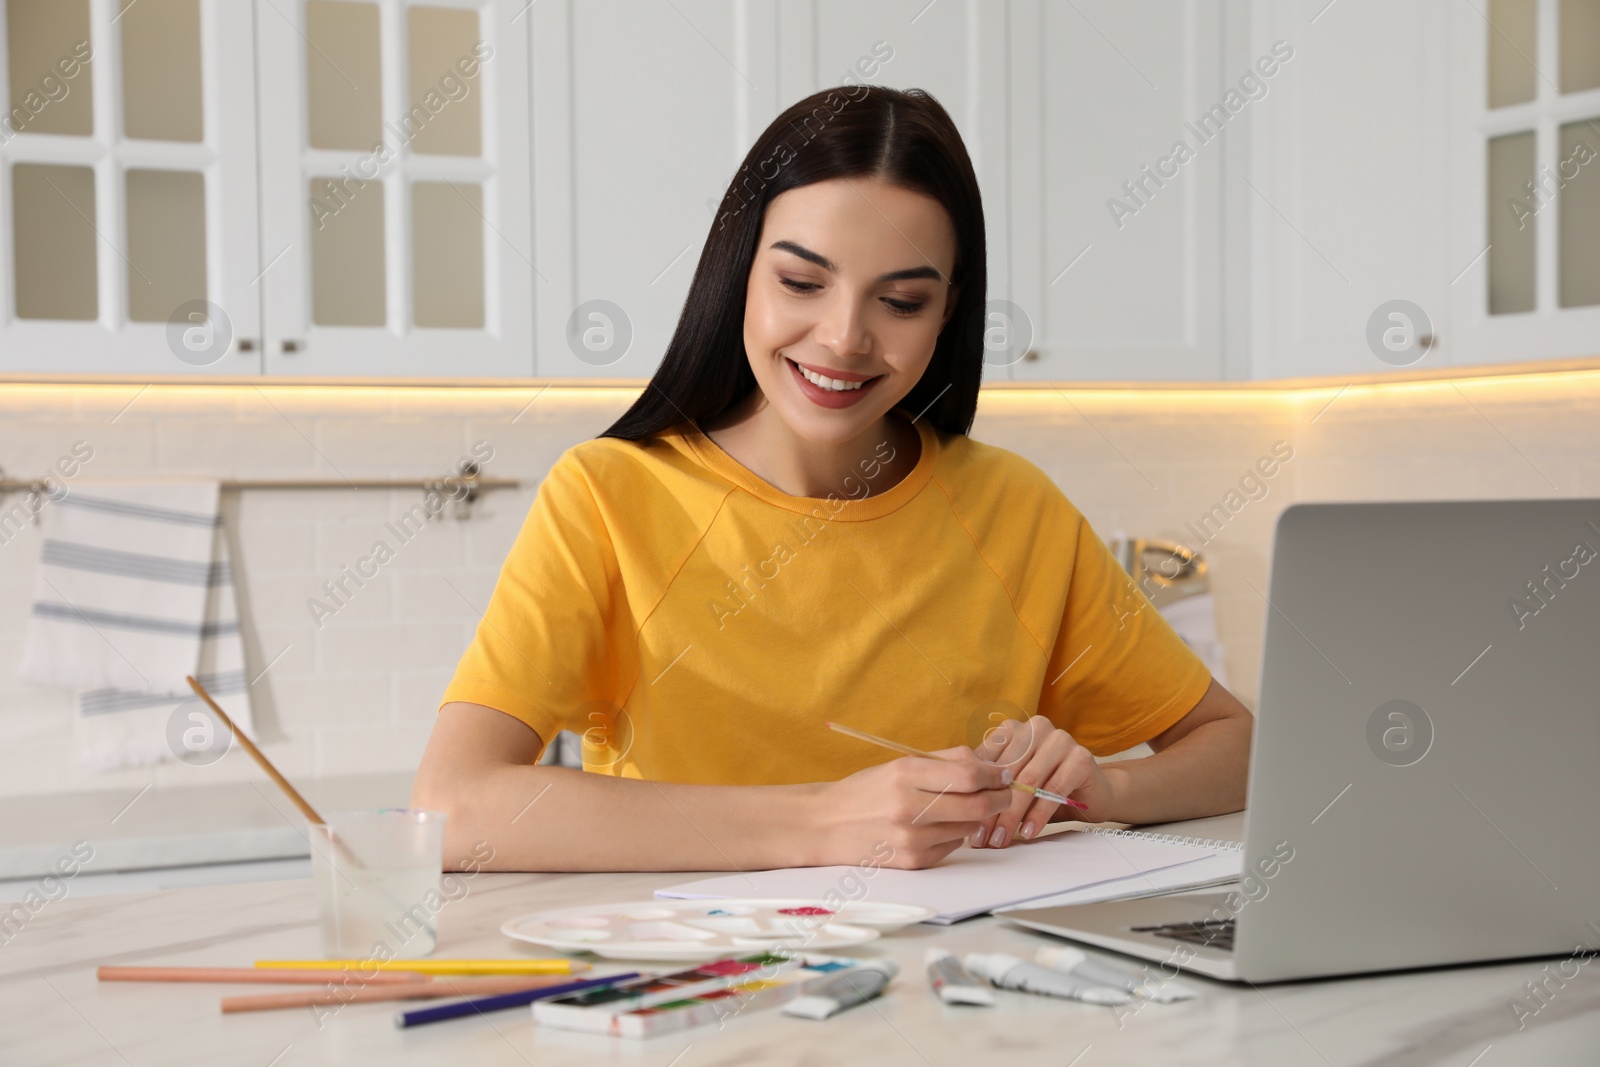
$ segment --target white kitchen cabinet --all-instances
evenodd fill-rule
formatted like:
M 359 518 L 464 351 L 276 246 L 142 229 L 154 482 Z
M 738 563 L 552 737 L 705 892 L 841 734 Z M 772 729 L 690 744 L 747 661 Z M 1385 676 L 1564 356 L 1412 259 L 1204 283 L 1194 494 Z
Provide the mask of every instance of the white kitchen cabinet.
M 1448 350 L 1448 292 L 1451 278 L 1467 264 L 1450 259 L 1447 187 L 1451 177 L 1448 127 L 1441 119 L 1449 101 L 1448 50 L 1440 31 L 1439 5 L 1431 0 L 1401 5 L 1375 0 L 1344 0 L 1334 5 L 1256 5 L 1249 51 L 1258 54 L 1280 39 L 1294 50 L 1258 114 L 1243 199 L 1250 236 L 1252 378 L 1378 373 L 1395 364 L 1379 359 L 1367 342 L 1367 323 L 1379 306 L 1393 300 L 1407 300 L 1424 309 L 1441 344 L 1433 344 L 1417 365 L 1438 365 Z
M 922 88 L 935 97 L 950 115 L 966 147 L 980 187 L 984 210 L 989 299 L 1015 301 L 1012 235 L 1007 224 L 1012 212 L 1011 155 L 1007 95 L 1007 36 L 1011 3 L 975 0 L 930 5 L 924 0 L 864 4 L 847 0 L 828 0 L 817 5 L 818 18 L 792 26 L 785 51 L 815 76 L 810 88 L 796 85 L 781 100 L 783 107 L 810 91 L 841 82 L 847 74 L 875 55 L 889 56 L 868 81 L 897 88 Z M 999 366 L 986 367 L 986 378 L 1004 374 Z
M 1600 5 L 1591 0 L 1336 0 L 941 0 L 539 0 L 0 0 L 0 89 L 13 124 L 0 124 L 0 372 L 641 379 L 653 373 L 677 323 L 717 202 L 757 134 L 794 100 L 849 78 L 931 91 L 955 118 L 981 183 L 988 233 L 990 380 L 1179 380 L 1296 378 L 1600 354 L 1600 159 L 1600 110 Z M 1374 348 L 1393 300 L 1419 306 L 1411 355 Z M 93 55 L 71 78 L 43 81 L 80 38 Z
M 9 0 L 0 16 L 0 83 L 6 104 L 0 119 L 0 371 L 256 375 L 261 369 L 258 349 L 237 343 L 259 335 L 257 213 L 253 36 L 248 5 L 226 0 Z
M 1220 76 L 1222 4 L 1216 0 L 1054 3 L 1047 0 L 1013 0 L 1008 8 L 1010 118 L 1007 142 L 1010 174 L 1010 299 L 1032 330 L 1032 358 L 1013 347 L 996 374 L 1018 379 L 1213 379 L 1222 376 L 1222 178 L 1225 145 L 1262 103 L 1228 99 Z
M 643 378 L 653 374 L 670 340 L 721 196 L 755 140 L 776 115 L 802 97 L 845 80 L 925 88 L 949 110 L 968 141 L 988 200 L 990 270 L 1004 255 L 1002 23 L 998 6 L 968 0 L 929 7 L 924 0 L 737 4 L 716 0 L 655 4 L 546 0 L 533 9 L 535 228 L 541 255 L 536 297 L 539 375 L 552 377 Z
M 771 105 L 772 31 L 768 4 L 766 20 L 753 15 L 748 26 L 735 26 L 735 5 L 712 0 L 676 0 L 671 4 L 543 0 L 528 10 L 533 46 L 534 231 L 540 272 L 532 291 L 537 325 L 536 373 L 549 378 L 643 378 L 652 375 L 668 342 L 713 215 L 706 200 L 719 197 L 743 151 L 739 118 L 750 108 L 763 115 Z M 752 35 L 763 38 L 769 47 L 751 51 Z
M 529 225 L 528 16 L 520 5 L 477 0 L 262 0 L 255 8 L 261 65 L 262 231 L 261 299 L 263 304 L 264 370 L 270 375 L 508 377 L 533 375 L 531 303 L 537 257 Z
M 1250 166 L 1251 377 L 1370 374 L 1400 367 L 1423 369 L 1600 355 L 1600 161 L 1577 163 L 1579 142 L 1600 154 L 1600 7 L 1586 0 L 1506 0 L 1479 4 L 1434 0 L 1397 4 L 1376 0 L 1254 5 L 1252 49 L 1282 37 L 1297 49 L 1263 115 Z M 1375 311 L 1394 300 L 1408 300 L 1423 312 L 1379 324 L 1432 342 L 1397 352 L 1369 340 Z M 1491 157 L 1508 173 L 1503 188 L 1490 188 Z M 1491 306 L 1491 274 L 1499 276 L 1499 307 Z M 1497 81 L 1502 100 L 1490 106 Z M 1522 184 L 1539 179 L 1538 193 Z
M 1448 239 L 1453 260 L 1474 264 L 1450 289 L 1451 359 L 1458 364 L 1600 356 L 1600 5 L 1591 0 L 1515 0 L 1488 5 L 1485 16 L 1450 4 L 1440 22 L 1457 54 L 1480 59 L 1455 65 L 1450 98 L 1455 180 L 1447 186 L 1454 220 Z
M 7 117 L 0 132 L 0 371 L 114 373 L 149 375 L 526 376 L 533 374 L 531 294 L 535 254 L 529 222 L 528 20 L 519 5 L 471 0 L 6 0 L 0 3 L 0 77 Z

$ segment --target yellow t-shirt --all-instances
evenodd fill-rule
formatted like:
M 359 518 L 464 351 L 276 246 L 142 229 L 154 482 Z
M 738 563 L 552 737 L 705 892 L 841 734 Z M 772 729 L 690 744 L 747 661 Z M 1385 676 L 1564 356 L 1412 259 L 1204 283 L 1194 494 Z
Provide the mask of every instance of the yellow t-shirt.
M 888 441 L 833 498 L 791 497 L 756 477 L 689 422 L 644 442 L 592 439 L 565 450 L 544 480 L 502 569 L 488 608 L 440 703 L 475 702 L 516 716 L 548 743 L 561 728 L 582 734 L 585 769 L 622 776 L 710 784 L 764 784 L 830 781 L 894 757 L 889 752 L 824 728 L 829 719 L 927 750 L 975 744 L 1001 719 L 1044 714 L 1097 756 L 1132 748 L 1170 727 L 1200 701 L 1211 674 L 1131 581 L 1077 510 L 1039 467 L 1008 450 L 935 430 L 919 419 L 921 454 L 911 473 L 879 495 L 862 496 L 894 453 Z

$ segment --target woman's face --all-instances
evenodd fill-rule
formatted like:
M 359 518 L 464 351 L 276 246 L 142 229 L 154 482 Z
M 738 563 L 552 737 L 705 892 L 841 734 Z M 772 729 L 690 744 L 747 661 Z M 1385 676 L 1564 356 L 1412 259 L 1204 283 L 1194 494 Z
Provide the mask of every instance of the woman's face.
M 957 294 L 947 282 L 955 261 L 955 233 L 944 207 L 931 197 L 874 179 L 849 178 L 819 182 L 786 191 L 769 203 L 747 286 L 743 341 L 756 381 L 767 402 L 796 436 L 819 443 L 843 443 L 868 431 L 915 386 L 930 362 L 938 335 L 954 307 Z

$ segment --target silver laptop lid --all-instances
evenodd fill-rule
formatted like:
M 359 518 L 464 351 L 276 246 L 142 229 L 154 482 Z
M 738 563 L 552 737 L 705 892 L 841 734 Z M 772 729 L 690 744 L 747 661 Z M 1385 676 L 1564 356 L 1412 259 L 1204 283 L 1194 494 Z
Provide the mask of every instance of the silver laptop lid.
M 1272 560 L 1234 964 L 1245 979 L 1262 980 L 1559 953 L 1600 942 L 1600 849 L 1595 847 L 1594 818 L 1600 807 L 1600 500 L 1294 504 L 1279 517 Z

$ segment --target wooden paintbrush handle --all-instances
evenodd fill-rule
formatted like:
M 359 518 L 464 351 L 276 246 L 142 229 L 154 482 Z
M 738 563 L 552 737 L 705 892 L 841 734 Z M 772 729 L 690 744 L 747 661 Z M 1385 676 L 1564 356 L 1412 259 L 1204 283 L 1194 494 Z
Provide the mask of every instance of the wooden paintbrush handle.
M 212 709 L 260 767 L 290 799 L 312 824 L 321 824 L 325 821 L 262 753 L 248 736 L 234 724 L 227 714 L 193 676 L 185 676 L 191 687 Z
M 317 826 L 325 826 L 326 822 L 258 748 L 248 736 L 234 724 L 227 714 L 193 676 L 185 676 L 191 687 L 212 709 L 258 765 L 292 801 L 310 823 Z M 334 847 L 344 855 L 354 867 L 361 868 L 365 867 L 357 855 L 329 828 L 328 836 Z

